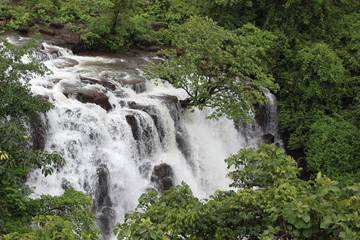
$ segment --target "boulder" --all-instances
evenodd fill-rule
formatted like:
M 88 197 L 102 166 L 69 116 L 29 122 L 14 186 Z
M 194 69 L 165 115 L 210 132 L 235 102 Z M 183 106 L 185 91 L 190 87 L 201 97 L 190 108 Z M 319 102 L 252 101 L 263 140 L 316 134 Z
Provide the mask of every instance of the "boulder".
M 141 93 L 146 91 L 145 78 L 141 77 L 142 76 L 132 77 L 128 78 L 127 75 L 117 74 L 107 72 L 101 75 L 100 78 L 103 82 L 115 81 L 119 82 L 122 86 L 131 88 L 137 93 Z
M 275 143 L 275 139 L 274 135 L 270 134 L 266 134 L 262 136 L 262 141 L 267 144 L 271 144 Z
M 73 59 L 69 58 L 62 57 L 58 59 L 54 62 L 54 64 L 57 68 L 62 69 L 75 66 L 79 64 L 79 62 Z
M 81 102 L 86 103 L 93 103 L 98 105 L 104 109 L 108 111 L 113 108 L 112 107 L 106 94 L 101 91 L 97 89 L 88 89 L 76 87 L 71 88 L 67 87 L 63 92 L 64 95 L 68 97 L 70 95 L 75 95 L 76 99 Z
M 164 163 L 154 166 L 153 172 L 150 179 L 152 182 L 156 184 L 160 192 L 170 189 L 173 185 L 174 187 L 173 176 L 173 171 L 170 165 L 166 164 L 167 163 Z

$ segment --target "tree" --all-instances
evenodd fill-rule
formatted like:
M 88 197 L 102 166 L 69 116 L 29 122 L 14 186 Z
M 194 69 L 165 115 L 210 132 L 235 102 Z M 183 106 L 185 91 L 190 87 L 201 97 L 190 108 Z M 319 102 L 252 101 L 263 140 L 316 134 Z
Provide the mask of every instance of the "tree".
M 291 149 L 302 148 L 307 141 L 309 129 L 310 125 L 325 115 L 332 114 L 340 110 L 342 105 L 342 100 L 348 93 L 348 89 L 351 89 L 350 80 L 346 70 L 343 65 L 342 61 L 333 49 L 328 44 L 320 43 L 316 43 L 305 46 L 297 51 L 292 57 L 288 71 L 281 73 L 281 87 L 280 118 L 283 129 L 291 133 L 288 146 Z
M 319 173 L 315 181 L 307 182 L 297 178 L 299 171 L 294 160 L 290 157 L 283 154 L 283 150 L 271 145 L 263 145 L 256 151 L 245 149 L 227 159 L 228 167 L 233 170 L 228 175 L 234 181 L 231 186 L 240 187 L 235 191 L 218 191 L 208 199 L 200 200 L 194 197 L 186 183 L 163 192 L 159 197 L 154 191 L 142 195 L 139 200 L 139 205 L 135 211 L 126 215 L 125 222 L 116 226 L 117 239 L 240 239 L 245 238 L 252 239 L 357 239 L 360 232 L 359 220 L 360 202 L 360 183 L 341 188 L 337 186 L 337 182 L 332 181 Z
M 268 72 L 266 60 L 266 52 L 270 47 L 274 38 L 272 34 L 257 28 L 250 24 L 245 25 L 236 31 L 229 31 L 219 26 L 209 18 L 192 17 L 185 23 L 173 28 L 174 36 L 172 44 L 179 50 L 179 55 L 174 49 L 161 51 L 165 57 L 165 61 L 151 67 L 148 75 L 152 78 L 161 78 L 171 83 L 174 87 L 183 89 L 187 92 L 189 105 L 201 108 L 206 107 L 211 107 L 215 110 L 211 117 L 217 117 L 224 115 L 231 119 L 238 121 L 248 118 L 248 113 L 253 110 L 254 104 L 263 102 L 264 98 L 261 92 L 268 91 L 264 88 L 275 90 L 277 85 L 273 83 L 273 78 Z
M 305 144 L 305 151 L 306 151 L 308 167 L 315 172 L 321 171 L 328 176 L 343 183 L 348 182 L 359 182 L 360 178 L 359 172 L 360 166 L 360 154 L 357 148 L 360 144 L 360 130 L 350 122 L 340 117 L 325 117 L 320 119 L 310 126 L 309 140 Z

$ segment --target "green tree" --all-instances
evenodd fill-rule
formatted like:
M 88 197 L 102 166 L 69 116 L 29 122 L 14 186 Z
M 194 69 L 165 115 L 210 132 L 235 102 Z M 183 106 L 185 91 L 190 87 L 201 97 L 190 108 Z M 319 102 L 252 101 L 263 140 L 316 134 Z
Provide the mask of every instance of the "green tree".
M 325 115 L 338 112 L 342 106 L 342 100 L 348 93 L 348 91 L 351 87 L 348 74 L 336 52 L 328 45 L 322 43 L 316 43 L 304 47 L 297 51 L 293 57 L 288 71 L 281 73 L 281 87 L 280 117 L 283 129 L 291 133 L 288 144 L 289 149 L 302 148 L 307 141 L 310 125 Z
M 179 49 L 180 55 L 174 50 L 165 50 L 161 52 L 165 55 L 166 60 L 156 65 L 151 65 L 149 73 L 150 77 L 164 79 L 171 83 L 174 87 L 183 89 L 187 92 L 189 105 L 201 108 L 206 107 L 211 107 L 215 110 L 212 116 L 217 117 L 224 115 L 237 121 L 247 118 L 255 103 L 261 103 L 264 98 L 262 94 L 265 88 L 276 89 L 272 76 L 268 72 L 265 56 L 274 38 L 272 34 L 248 24 L 235 31 L 229 31 L 219 26 L 209 18 L 192 17 L 187 22 L 172 29 L 174 36 L 172 45 Z
M 352 182 L 360 182 L 360 177 L 359 173 L 360 165 L 360 154 L 357 147 L 360 145 L 360 133 L 359 129 L 351 123 L 339 117 L 335 118 L 325 117 L 320 119 L 310 126 L 309 140 L 305 144 L 305 149 L 307 158 L 308 167 L 315 172 L 321 171 L 325 174 L 333 179 L 343 182 L 349 181 Z
M 227 159 L 228 167 L 233 170 L 228 175 L 234 181 L 231 186 L 242 187 L 234 191 L 218 191 L 208 199 L 200 200 L 194 197 L 186 184 L 174 187 L 158 196 L 153 191 L 140 196 L 138 208 L 134 212 L 127 215 L 124 223 L 116 225 L 116 233 L 119 239 L 241 239 L 245 237 L 251 239 L 357 239 L 360 232 L 359 220 L 360 202 L 360 183 L 345 187 L 338 187 L 337 183 L 318 173 L 316 181 L 308 182 L 298 179 L 299 170 L 291 157 L 284 155 L 284 151 L 272 145 L 261 145 L 258 151 L 244 149 Z

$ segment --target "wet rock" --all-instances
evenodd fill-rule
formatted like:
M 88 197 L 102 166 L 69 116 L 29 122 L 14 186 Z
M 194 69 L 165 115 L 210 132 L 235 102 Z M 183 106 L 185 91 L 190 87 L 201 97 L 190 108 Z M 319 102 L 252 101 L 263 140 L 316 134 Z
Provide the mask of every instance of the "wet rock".
M 106 89 L 114 91 L 116 88 L 116 86 L 110 82 L 105 80 L 99 79 L 101 80 L 97 79 L 90 78 L 88 77 L 80 76 L 80 80 L 84 83 L 89 84 L 98 84 L 105 87 Z
M 100 208 L 104 206 L 108 207 L 112 207 L 112 203 L 109 194 L 109 171 L 107 167 L 105 166 L 99 166 L 97 170 L 97 174 L 98 182 L 96 188 L 95 199 L 94 203 L 95 207 L 99 209 Z
M 128 101 L 127 104 L 128 107 L 132 109 L 137 110 L 143 111 L 150 115 L 150 116 L 154 122 L 154 124 L 157 130 L 159 137 L 160 142 L 163 143 L 163 140 L 165 136 L 165 128 L 160 118 L 160 114 L 154 105 L 146 105 L 137 103 L 134 101 Z
M 139 130 L 136 118 L 134 115 L 126 115 L 126 120 L 131 128 L 133 136 L 135 140 L 139 140 Z
M 162 101 L 163 103 L 168 104 L 177 104 L 178 102 L 178 98 L 176 96 L 165 94 L 161 95 L 154 95 L 149 97 L 153 98 L 158 99 Z
M 268 122 L 268 115 L 266 105 L 260 105 L 255 106 L 256 111 L 255 116 L 255 120 L 258 125 L 263 129 L 266 129 L 266 126 Z
M 97 89 L 87 89 L 74 87 L 72 88 L 67 87 L 63 92 L 65 96 L 69 97 L 69 95 L 75 95 L 76 99 L 81 102 L 84 103 L 93 103 L 98 105 L 104 109 L 108 111 L 113 108 L 112 107 L 108 98 L 105 93 L 102 92 Z
M 113 226 L 115 217 L 115 213 L 112 208 L 113 204 L 110 197 L 109 193 L 110 183 L 110 174 L 108 168 L 104 165 L 100 165 L 96 171 L 97 175 L 97 181 L 94 199 L 93 212 L 98 216 L 96 220 L 98 224 L 104 235 L 107 235 L 111 233 L 111 226 Z
M 184 99 L 186 100 L 180 100 L 179 102 L 181 107 L 183 108 L 187 108 L 190 104 L 190 100 L 188 99 Z
M 271 144 L 275 143 L 275 139 L 274 135 L 270 134 L 266 134 L 262 136 L 262 141 L 267 144 Z
M 162 163 L 162 164 L 154 166 L 153 172 L 150 179 L 152 182 L 156 184 L 158 189 L 162 192 L 162 191 L 170 189 L 173 185 L 174 187 L 173 176 L 173 171 L 170 165 L 166 164 L 167 163 Z
M 79 62 L 73 59 L 61 57 L 58 61 L 54 62 L 54 64 L 57 68 L 61 69 L 71 67 L 73 67 L 79 64 Z
M 128 77 L 130 76 L 119 74 L 105 73 L 100 76 L 101 81 L 102 80 L 108 82 L 112 80 L 112 81 L 116 81 L 120 83 L 123 87 L 129 87 L 133 89 L 136 93 L 141 93 L 146 91 L 146 89 L 145 78 L 141 77 L 142 76 L 132 77 Z
M 32 149 L 37 150 L 44 150 L 45 146 L 46 136 L 45 128 L 42 122 L 40 121 L 32 121 L 30 122 L 31 126 L 31 131 L 32 145 Z

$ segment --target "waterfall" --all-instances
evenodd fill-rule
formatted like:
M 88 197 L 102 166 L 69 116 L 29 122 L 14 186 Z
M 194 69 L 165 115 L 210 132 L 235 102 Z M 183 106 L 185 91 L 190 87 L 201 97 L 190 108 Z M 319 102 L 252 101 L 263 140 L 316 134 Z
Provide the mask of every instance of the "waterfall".
M 83 191 L 94 200 L 92 211 L 97 215 L 97 223 L 104 233 L 104 239 L 112 239 L 111 226 L 123 219 L 125 213 L 134 209 L 141 194 L 150 189 L 161 191 L 184 181 L 188 183 L 195 195 L 201 198 L 208 196 L 217 189 L 227 189 L 230 181 L 225 178 L 227 171 L 224 159 L 244 147 L 255 147 L 265 134 L 271 134 L 278 144 L 281 140 L 278 131 L 278 124 L 274 116 L 276 112 L 276 103 L 272 94 L 267 94 L 267 103 L 262 110 L 263 114 L 252 124 L 244 124 L 236 129 L 230 120 L 223 118 L 217 121 L 206 119 L 210 109 L 189 111 L 182 110 L 178 100 L 187 97 L 182 90 L 173 88 L 169 83 L 145 81 L 142 70 L 150 61 L 160 61 L 153 53 L 137 51 L 125 54 L 104 54 L 93 52 L 75 56 L 70 50 L 44 43 L 38 58 L 53 72 L 44 77 L 37 77 L 30 81 L 32 92 L 45 96 L 55 105 L 43 118 L 49 128 L 46 133 L 45 150 L 58 152 L 66 159 L 66 164 L 45 178 L 38 169 L 29 174 L 27 184 L 36 187 L 34 197 L 41 194 L 60 195 L 67 188 Z

